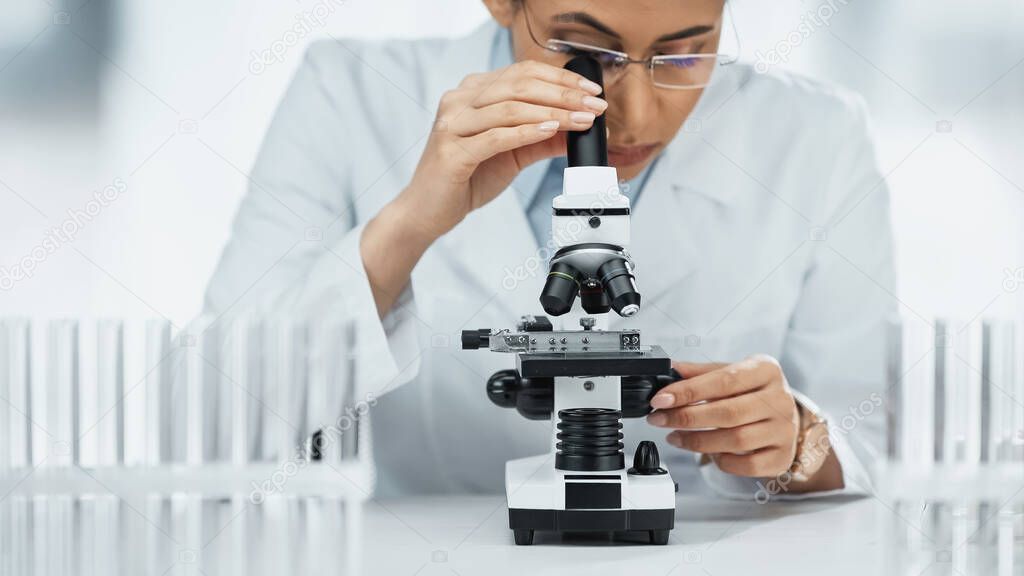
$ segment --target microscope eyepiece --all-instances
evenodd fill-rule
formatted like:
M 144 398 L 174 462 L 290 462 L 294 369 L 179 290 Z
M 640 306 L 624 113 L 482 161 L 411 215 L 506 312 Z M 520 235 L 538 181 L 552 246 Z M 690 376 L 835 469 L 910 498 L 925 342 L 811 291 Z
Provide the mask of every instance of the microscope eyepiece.
M 640 310 L 641 297 L 637 289 L 634 276 L 627 261 L 621 258 L 614 258 L 607 261 L 598 268 L 597 275 L 608 297 L 611 301 L 611 308 L 624 317 L 634 316 Z
M 569 167 L 587 166 L 608 166 L 607 145 L 607 136 L 605 118 L 603 114 L 596 117 L 591 127 L 584 131 L 570 131 L 566 133 L 567 141 L 567 155 Z M 600 63 L 590 55 L 580 55 L 569 61 L 563 68 L 577 73 L 598 84 L 603 86 L 603 75 Z M 603 91 L 598 97 L 604 97 Z
M 560 316 L 570 311 L 580 290 L 581 274 L 573 267 L 567 264 L 558 262 L 552 265 L 546 280 L 540 299 L 542 307 L 546 313 L 555 316 Z

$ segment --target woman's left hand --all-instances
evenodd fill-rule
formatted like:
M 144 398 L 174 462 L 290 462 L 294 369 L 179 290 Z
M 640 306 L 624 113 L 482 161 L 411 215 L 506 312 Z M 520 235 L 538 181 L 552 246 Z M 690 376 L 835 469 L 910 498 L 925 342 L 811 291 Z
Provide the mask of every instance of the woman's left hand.
M 734 475 L 752 477 L 776 476 L 788 470 L 794 461 L 799 431 L 800 419 L 796 404 L 779 363 L 768 355 L 757 355 L 733 364 L 710 363 L 702 364 L 676 362 L 672 365 L 684 378 L 661 389 L 651 400 L 651 406 L 658 409 L 648 417 L 648 422 L 655 426 L 676 429 L 667 436 L 668 443 L 680 448 L 709 455 L 721 470 Z

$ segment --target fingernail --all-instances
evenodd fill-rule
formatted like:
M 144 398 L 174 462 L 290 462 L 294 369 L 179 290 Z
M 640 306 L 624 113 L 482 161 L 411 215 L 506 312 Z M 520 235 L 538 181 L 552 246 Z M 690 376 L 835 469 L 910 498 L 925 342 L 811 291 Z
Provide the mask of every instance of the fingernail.
M 598 113 L 602 112 L 606 109 L 608 105 L 606 101 L 602 99 L 592 96 L 587 96 L 583 98 L 582 102 L 584 106 L 593 110 Z
M 648 416 L 647 420 L 649 424 L 656 426 L 661 426 L 665 424 L 668 418 L 663 414 L 655 413 Z
M 585 78 L 579 80 L 579 85 L 582 89 L 595 95 L 599 95 L 603 90 L 601 86 L 598 84 Z
M 538 125 L 538 130 L 548 132 L 557 130 L 559 126 L 559 122 L 556 120 L 552 120 L 550 121 L 546 121 Z
M 593 122 L 595 118 L 595 114 L 591 112 L 581 112 L 577 111 L 570 114 L 570 118 L 573 123 L 580 124 L 585 124 L 589 125 Z
M 669 393 L 661 393 L 653 397 L 650 403 L 652 407 L 657 409 L 668 408 L 674 405 L 675 399 L 673 394 Z

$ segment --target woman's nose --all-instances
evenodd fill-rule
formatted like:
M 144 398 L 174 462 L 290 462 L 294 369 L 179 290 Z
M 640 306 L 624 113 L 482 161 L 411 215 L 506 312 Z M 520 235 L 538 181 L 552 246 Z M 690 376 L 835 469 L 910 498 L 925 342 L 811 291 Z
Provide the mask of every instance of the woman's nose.
M 612 105 L 610 109 L 614 110 L 615 120 L 609 119 L 609 127 L 613 133 L 617 128 L 629 130 L 646 126 L 657 111 L 654 92 L 655 88 L 650 79 L 647 69 L 639 66 L 629 66 L 610 88 L 608 97 Z

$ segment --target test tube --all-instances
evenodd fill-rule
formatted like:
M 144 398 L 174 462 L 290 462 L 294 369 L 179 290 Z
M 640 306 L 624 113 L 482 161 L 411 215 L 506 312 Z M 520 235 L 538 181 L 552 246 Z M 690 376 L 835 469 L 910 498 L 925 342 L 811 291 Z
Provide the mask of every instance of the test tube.
M 998 576 L 1012 576 L 1015 564 L 1014 537 L 1015 528 L 1014 523 L 1014 515 L 1012 510 L 1003 510 L 998 513 L 997 544 L 997 570 Z
M 159 420 L 153 425 L 156 429 L 156 442 L 159 447 L 158 457 L 161 464 L 184 463 L 187 451 L 186 419 L 187 401 L 188 359 L 189 343 L 193 337 L 183 330 L 176 333 L 170 333 L 168 356 L 165 361 L 168 371 L 164 380 L 164 374 L 150 374 L 146 386 L 156 386 L 155 401 L 158 405 L 149 407 L 150 413 L 158 414 Z M 152 350 L 146 354 L 154 355 L 160 352 Z M 155 339 L 153 346 L 157 346 Z
M 250 506 L 248 501 L 244 496 L 236 495 L 231 500 L 231 512 L 230 533 L 226 543 L 221 543 L 234 562 L 235 572 L 241 574 L 258 573 L 259 565 L 251 561 L 251 549 L 253 541 L 252 519 L 259 514 L 258 506 Z
M 46 411 L 46 426 L 54 443 L 47 466 L 69 466 L 80 462 L 79 421 L 80 408 L 79 335 L 79 323 L 73 320 L 56 320 L 49 324 L 47 332 Z
M 951 347 L 953 335 L 949 323 L 945 320 L 936 320 L 935 329 L 935 351 L 933 400 L 932 453 L 932 461 L 940 463 L 945 459 L 946 445 L 947 399 L 948 382 L 951 376 L 947 369 L 951 360 L 952 354 Z
M 993 388 L 998 385 L 993 381 L 1002 379 L 1002 359 L 998 352 L 1001 345 L 1001 328 L 997 322 L 991 321 L 985 321 L 982 326 L 981 390 L 980 394 L 979 417 L 979 459 L 981 463 L 987 463 L 994 460 L 998 439 L 992 438 L 997 424 L 994 420 L 994 413 Z
M 893 432 L 897 435 L 896 444 L 900 460 L 910 466 L 932 466 L 931 454 L 933 450 L 931 430 L 934 418 L 936 374 L 935 366 L 937 355 L 941 350 L 936 325 L 916 318 L 907 318 L 902 327 L 899 372 L 892 375 L 895 379 L 891 394 L 892 400 L 898 404 L 891 410 L 898 415 L 900 421 L 893 425 Z
M 173 533 L 171 523 L 171 497 L 164 495 L 153 495 L 146 498 L 144 511 L 146 519 L 143 536 L 147 557 L 145 561 L 147 568 L 143 573 L 152 574 L 159 574 L 180 560 L 177 556 L 177 551 L 171 547 L 172 539 L 166 535 Z
M 1018 417 L 1024 417 L 1024 391 L 1017 391 L 1018 386 L 1024 388 L 1021 382 L 1019 344 L 1017 326 L 1014 322 L 1005 320 L 986 322 L 987 344 L 985 352 L 986 369 L 985 378 L 991 394 L 987 412 L 989 422 L 988 437 L 990 445 L 989 461 L 1003 462 L 1012 460 L 1014 455 L 1014 446 L 1018 430 L 1016 422 Z
M 244 393 L 247 398 L 248 427 L 250 443 L 248 453 L 250 460 L 261 461 L 268 459 L 269 446 L 265 434 L 267 427 L 266 420 L 267 416 L 263 399 L 266 395 L 268 377 L 264 370 L 266 342 L 265 329 L 265 320 L 255 317 L 246 319 L 245 334 L 245 353 L 243 358 L 245 379 L 236 381 L 240 393 Z
M 315 381 L 323 388 L 317 393 L 324 398 L 323 409 L 318 412 L 314 422 L 324 430 L 322 442 L 325 453 L 320 456 L 331 462 L 339 462 L 344 459 L 354 457 L 359 430 L 349 415 L 354 399 L 354 360 L 352 352 L 354 329 L 352 323 L 331 319 L 318 327 L 317 341 L 313 348 L 317 351 L 311 362 L 311 387 Z
M 184 425 L 178 435 L 184 437 L 184 460 L 188 466 L 199 466 L 203 463 L 204 449 L 203 443 L 206 432 L 204 428 L 204 379 L 205 367 L 202 352 L 202 335 L 207 323 L 202 320 L 190 325 L 188 331 L 183 335 L 184 357 L 184 382 L 185 402 L 183 418 Z
M 310 327 L 309 333 L 308 368 L 308 387 L 305 418 L 314 432 L 309 440 L 309 452 L 311 460 L 322 460 L 330 449 L 331 440 L 328 420 L 330 411 L 327 403 L 330 397 L 328 380 L 330 356 L 327 350 L 332 331 L 328 322 L 315 322 Z
M 32 429 L 29 417 L 31 410 L 31 323 L 26 319 L 7 319 L 0 322 L 0 427 L 0 478 L 32 466 Z M 0 573 L 11 574 L 29 573 L 25 558 L 26 542 L 27 501 L 23 497 L 11 494 L 0 500 L 0 549 L 5 550 L 0 556 Z
M 952 449 L 952 461 L 976 464 L 981 461 L 981 409 L 982 387 L 982 327 L 980 323 L 974 322 L 966 325 L 960 324 L 953 340 L 952 377 L 952 389 L 947 397 L 950 402 L 948 405 L 953 412 L 947 439 Z
M 172 444 L 173 372 L 174 362 L 170 323 L 164 320 L 148 320 L 145 325 L 145 339 L 144 364 L 146 372 L 144 378 L 146 406 L 144 423 L 146 452 L 146 461 L 149 466 L 172 462 Z
M 231 446 L 232 398 L 231 392 L 232 382 L 230 372 L 230 359 L 225 350 L 225 338 L 230 335 L 230 325 L 219 323 L 213 323 L 202 333 L 201 346 L 203 357 L 203 393 L 204 423 L 203 427 L 206 432 L 204 440 L 204 461 L 220 461 L 229 459 Z
M 228 457 L 235 465 L 243 465 L 253 459 L 253 441 L 251 425 L 254 415 L 248 390 L 250 385 L 249 352 L 252 325 L 250 317 L 242 317 L 232 322 L 227 330 L 228 335 L 223 347 L 225 354 L 223 363 L 225 372 L 224 398 L 229 399 L 230 436 L 228 449 Z
M 314 430 L 310 423 L 310 367 L 311 347 L 310 324 L 306 321 L 289 321 L 293 344 L 289 362 L 289 380 L 292 390 L 286 397 L 288 404 L 288 413 L 287 417 L 294 425 L 296 435 L 292 447 L 293 455 L 298 447 L 304 448 L 310 439 Z M 308 458 L 308 452 L 303 452 L 304 456 Z
M 367 432 L 370 421 L 361 414 L 369 407 L 361 405 L 368 399 L 356 397 L 356 389 L 357 379 L 361 367 L 357 365 L 360 358 L 359 349 L 358 333 L 354 322 L 348 320 L 342 328 L 344 335 L 342 346 L 339 350 L 343 351 L 342 357 L 344 361 L 341 367 L 341 380 L 344 385 L 344 408 L 343 415 L 347 415 L 350 407 L 356 419 L 350 429 L 342 435 L 341 447 L 342 451 L 342 459 L 354 460 L 371 453 L 369 443 L 371 437 Z M 346 518 L 352 518 L 350 513 Z
M 1024 328 L 1020 324 L 1016 324 L 1017 339 L 1014 345 L 1013 374 L 1012 396 L 1024 404 Z M 1009 407 L 1012 412 L 1012 439 L 1009 459 L 1018 462 L 1024 463 L 1024 409 Z M 1024 538 L 1024 522 L 1018 529 Z M 1019 516 L 1024 521 L 1024 510 Z
M 264 386 L 264 437 L 269 443 L 269 450 L 264 456 L 282 461 L 294 456 L 304 444 L 310 432 L 305 419 L 306 389 L 306 360 L 307 336 L 304 324 L 280 317 L 268 319 L 264 325 L 265 351 L 263 358 Z
M 0 402 L 0 474 L 13 469 L 31 467 L 32 463 L 32 425 L 29 415 L 32 411 L 31 322 L 26 319 L 6 319 L 0 323 L 0 394 L 3 398 Z
M 120 465 L 124 463 L 125 450 L 124 441 L 124 327 L 122 322 L 114 320 L 101 320 L 97 325 L 96 353 L 97 413 L 98 420 L 95 427 L 95 433 L 97 452 L 97 465 Z
M 887 361 L 886 365 L 887 381 L 886 421 L 887 459 L 891 462 L 898 462 L 903 458 L 904 448 L 901 442 L 902 438 L 903 384 L 902 378 L 903 366 L 903 332 L 901 323 L 895 322 L 887 325 Z
M 174 420 L 184 422 L 184 431 L 175 435 L 184 440 L 184 461 L 191 466 L 198 466 L 205 462 L 215 461 L 220 458 L 222 445 L 226 454 L 230 422 L 219 417 L 224 403 L 221 384 L 227 382 L 222 366 L 220 346 L 222 327 L 210 318 L 203 317 L 190 324 L 179 336 L 182 355 L 184 399 L 183 416 Z

